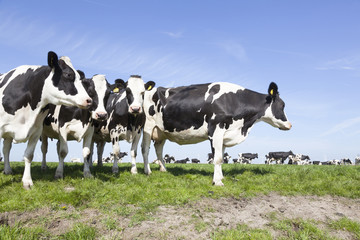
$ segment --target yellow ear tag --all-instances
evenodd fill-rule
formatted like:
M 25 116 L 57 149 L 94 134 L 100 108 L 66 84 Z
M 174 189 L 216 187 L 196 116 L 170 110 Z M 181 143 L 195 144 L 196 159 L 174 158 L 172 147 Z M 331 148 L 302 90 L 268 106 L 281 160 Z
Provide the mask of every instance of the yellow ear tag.
M 118 93 L 119 92 L 119 88 L 114 88 L 113 91 L 114 93 Z
M 150 85 L 147 90 L 151 90 L 152 88 L 152 86 Z
M 274 91 L 272 88 L 270 91 L 270 95 L 273 95 Z

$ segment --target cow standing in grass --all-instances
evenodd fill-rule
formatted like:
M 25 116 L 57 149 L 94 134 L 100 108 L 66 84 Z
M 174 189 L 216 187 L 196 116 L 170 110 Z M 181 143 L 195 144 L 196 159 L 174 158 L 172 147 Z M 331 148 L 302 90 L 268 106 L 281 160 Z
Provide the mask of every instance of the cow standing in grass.
M 104 75 L 95 75 L 89 79 L 83 74 L 82 83 L 88 94 L 92 98 L 92 103 L 89 109 L 80 109 L 75 107 L 71 107 L 59 105 L 50 105 L 50 110 L 44 122 L 44 127 L 41 139 L 42 139 L 42 143 L 41 148 L 43 156 L 42 165 L 42 170 L 46 169 L 46 156 L 48 145 L 47 137 L 58 139 L 57 148 L 59 160 L 59 164 L 55 173 L 55 178 L 59 179 L 63 178 L 64 170 L 64 160 L 68 153 L 68 146 L 67 141 L 71 140 L 75 140 L 79 142 L 83 140 L 84 177 L 92 177 L 89 164 L 91 151 L 90 150 L 94 132 L 94 121 L 104 121 L 109 117 L 105 109 L 105 105 L 110 94 L 111 88 Z
M 145 167 L 145 173 L 150 174 L 151 172 L 148 159 L 149 149 L 151 140 L 154 140 L 157 158 L 163 160 L 162 155 L 164 143 L 168 139 L 179 144 L 192 144 L 208 140 L 210 141 L 212 152 L 214 156 L 214 169 L 213 184 L 222 186 L 223 175 L 221 165 L 223 161 L 223 155 L 226 147 L 230 147 L 240 143 L 245 140 L 254 123 L 261 121 L 266 122 L 273 126 L 282 130 L 288 130 L 292 127 L 284 112 L 285 105 L 279 95 L 277 85 L 272 82 L 269 86 L 267 94 L 263 94 L 252 91 L 231 83 L 221 82 L 217 82 L 209 84 L 202 84 L 171 88 L 155 88 L 145 94 L 144 109 L 146 115 L 146 119 L 143 138 L 142 149 Z M 161 162 L 160 171 L 166 171 L 164 161 Z
M 132 143 L 130 151 L 132 163 L 131 173 L 136 174 L 137 172 L 136 164 L 137 148 L 141 135 L 142 128 L 144 124 L 145 118 L 143 109 L 144 93 L 152 89 L 155 84 L 154 82 L 150 81 L 145 84 L 140 76 L 136 75 L 131 75 L 127 82 L 120 79 L 114 82 L 119 86 L 119 92 L 110 94 L 110 96 L 107 102 L 106 110 L 109 116 L 107 121 L 97 123 L 97 124 L 94 136 L 94 140 L 97 144 L 98 164 L 102 166 L 102 156 L 104 148 L 106 142 L 111 142 L 114 156 L 113 168 L 112 169 L 113 173 L 118 173 L 118 161 L 120 158 L 120 148 L 119 143 L 122 139 Z
M 92 102 L 81 83 L 79 74 L 74 68 L 69 58 L 64 56 L 60 58 L 53 52 L 48 52 L 48 66 L 31 66 L 27 65 L 18 67 L 0 76 L 0 138 L 4 139 L 3 145 L 4 163 L 4 174 L 12 174 L 9 162 L 9 155 L 12 143 L 28 142 L 24 155 L 25 168 L 22 180 L 24 188 L 29 189 L 34 185 L 31 176 L 31 164 L 35 148 L 43 129 L 43 122 L 49 110 L 48 104 L 74 106 L 82 108 L 88 108 Z

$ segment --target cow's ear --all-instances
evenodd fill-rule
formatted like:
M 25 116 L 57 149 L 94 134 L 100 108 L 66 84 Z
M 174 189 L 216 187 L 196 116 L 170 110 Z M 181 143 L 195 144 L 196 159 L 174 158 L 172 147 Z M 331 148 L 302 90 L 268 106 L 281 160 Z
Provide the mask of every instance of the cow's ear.
M 80 76 L 80 80 L 84 79 L 85 77 L 85 73 L 83 71 L 79 70 L 76 71 L 78 72 Z
M 111 91 L 113 91 L 115 93 L 119 92 L 121 88 L 122 89 L 126 88 L 126 82 L 125 84 L 124 80 L 120 79 L 116 79 L 114 85 L 113 83 L 110 87 Z
M 145 85 L 145 89 L 149 91 L 155 86 L 155 82 L 152 81 L 148 81 Z
M 277 83 L 271 82 L 269 86 L 268 93 L 272 98 L 275 98 L 278 94 L 278 86 L 275 84 Z
M 51 51 L 49 51 L 48 54 L 48 66 L 52 68 L 57 68 L 59 66 L 58 63 L 58 57 L 56 53 Z

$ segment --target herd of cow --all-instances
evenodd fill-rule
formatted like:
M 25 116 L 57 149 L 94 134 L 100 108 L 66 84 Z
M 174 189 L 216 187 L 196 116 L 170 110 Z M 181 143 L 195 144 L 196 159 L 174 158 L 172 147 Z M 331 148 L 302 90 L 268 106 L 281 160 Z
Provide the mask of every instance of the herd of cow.
M 284 164 L 287 159 L 289 165 L 355 165 L 360 165 L 360 157 L 356 157 L 354 162 L 347 158 L 339 160 L 335 159 L 323 162 L 317 161 L 312 161 L 308 155 L 299 154 L 295 154 L 291 151 L 287 152 L 269 152 L 266 156 L 265 164 Z M 254 159 L 259 157 L 257 153 L 239 153 L 238 156 L 240 158 L 233 158 L 227 153 L 224 153 L 223 159 L 223 163 L 228 164 L 232 158 L 234 165 L 235 164 L 251 164 Z M 175 160 L 175 157 L 165 154 L 164 159 L 165 163 L 179 163 L 184 164 L 188 162 L 195 163 L 200 163 L 200 160 L 196 158 L 189 159 L 188 157 L 184 159 L 179 160 Z M 208 153 L 207 163 L 213 164 L 213 153 Z M 160 160 L 156 160 L 152 163 L 160 164 Z
M 115 80 L 113 84 L 109 84 L 104 75 L 95 75 L 88 79 L 83 72 L 75 70 L 68 56 L 59 58 L 55 52 L 49 52 L 46 66 L 25 65 L 15 68 L 0 76 L 0 136 L 3 140 L 4 174 L 12 174 L 9 156 L 12 143 L 27 142 L 24 158 L 25 166 L 22 181 L 24 188 L 29 189 L 34 185 L 31 176 L 31 164 L 37 142 L 41 139 L 41 148 L 43 155 L 42 169 L 46 170 L 47 138 L 58 139 L 57 148 L 59 163 L 55 174 L 55 178 L 63 178 L 64 160 L 68 152 L 67 140 L 83 141 L 84 177 L 91 177 L 92 151 L 95 142 L 97 146 L 98 159 L 100 166 L 105 143 L 110 142 L 113 148 L 114 160 L 112 172 L 118 172 L 118 161 L 120 157 L 119 141 L 126 140 L 132 144 L 130 153 L 132 164 L 131 173 L 137 173 L 136 165 L 137 147 L 142 133 L 143 140 L 141 145 L 145 174 L 151 174 L 148 158 L 151 140 L 153 140 L 157 157 L 160 161 L 160 171 L 166 171 L 163 155 L 163 147 L 166 139 L 181 144 L 191 144 L 210 140 L 214 167 L 213 184 L 221 186 L 223 177 L 221 166 L 226 148 L 240 143 L 246 139 L 250 130 L 256 122 L 262 121 L 282 130 L 288 130 L 292 127 L 284 112 L 285 104 L 279 95 L 278 86 L 272 82 L 269 86 L 266 94 L 261 94 L 232 83 L 218 82 L 170 88 L 156 87 L 154 81 L 144 82 L 140 76 L 132 75 L 127 82 L 120 79 Z

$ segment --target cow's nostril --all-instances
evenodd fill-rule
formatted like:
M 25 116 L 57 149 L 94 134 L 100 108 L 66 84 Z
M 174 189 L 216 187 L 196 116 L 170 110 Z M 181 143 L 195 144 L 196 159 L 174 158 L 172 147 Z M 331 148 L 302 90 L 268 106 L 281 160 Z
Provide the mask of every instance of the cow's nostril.
M 92 99 L 90 98 L 89 97 L 86 101 L 87 104 L 90 105 L 92 104 Z

